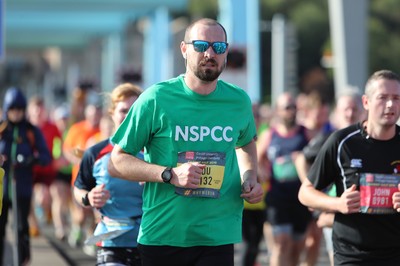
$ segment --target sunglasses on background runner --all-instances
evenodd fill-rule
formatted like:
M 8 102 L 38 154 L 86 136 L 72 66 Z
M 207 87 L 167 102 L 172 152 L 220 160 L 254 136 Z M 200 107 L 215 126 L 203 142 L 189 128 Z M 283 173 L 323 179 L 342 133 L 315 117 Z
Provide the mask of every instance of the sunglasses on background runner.
M 185 44 L 192 44 L 196 52 L 202 53 L 204 52 L 211 46 L 213 50 L 216 54 L 222 54 L 226 52 L 228 45 L 228 43 L 224 42 L 209 42 L 201 40 L 193 40 L 192 42 L 188 42 Z
M 284 110 L 296 110 L 297 109 L 296 105 L 292 104 L 286 106 L 285 105 Z

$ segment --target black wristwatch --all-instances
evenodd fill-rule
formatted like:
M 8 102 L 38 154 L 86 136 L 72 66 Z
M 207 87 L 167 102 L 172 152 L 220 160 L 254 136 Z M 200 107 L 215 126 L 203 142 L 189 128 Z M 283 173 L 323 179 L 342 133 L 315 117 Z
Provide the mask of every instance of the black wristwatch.
M 171 180 L 173 176 L 172 172 L 172 168 L 168 167 L 162 172 L 161 177 L 164 183 L 170 183 Z
M 88 198 L 89 191 L 88 194 L 87 192 L 83 198 L 82 196 L 82 204 L 85 206 L 90 206 L 89 196 Z

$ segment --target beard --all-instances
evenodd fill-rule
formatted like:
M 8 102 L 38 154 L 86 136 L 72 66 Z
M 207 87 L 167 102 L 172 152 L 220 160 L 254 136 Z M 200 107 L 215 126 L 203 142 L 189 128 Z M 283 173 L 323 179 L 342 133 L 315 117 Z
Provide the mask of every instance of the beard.
M 296 116 L 291 117 L 286 119 L 283 119 L 283 124 L 288 128 L 294 128 L 292 127 L 296 126 Z
M 206 82 L 210 82 L 215 81 L 219 77 L 223 70 L 225 66 L 225 64 L 223 67 L 219 68 L 217 62 L 213 59 L 205 59 L 201 61 L 200 61 L 197 67 L 194 71 L 194 75 L 200 79 L 201 80 Z M 217 70 L 208 69 L 208 68 L 203 69 L 202 66 L 208 63 L 211 63 L 217 66 Z

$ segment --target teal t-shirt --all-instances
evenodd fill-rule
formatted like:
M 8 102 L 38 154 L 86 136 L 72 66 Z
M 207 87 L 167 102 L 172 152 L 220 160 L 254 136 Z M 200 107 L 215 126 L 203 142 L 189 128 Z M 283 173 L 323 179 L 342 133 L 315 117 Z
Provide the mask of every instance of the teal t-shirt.
M 240 88 L 219 80 L 215 91 L 208 95 L 202 95 L 192 91 L 186 85 L 182 75 L 167 81 L 156 84 L 144 91 L 133 105 L 125 119 L 112 138 L 112 142 L 118 145 L 127 152 L 134 155 L 144 149 L 144 161 L 160 165 L 174 167 L 178 165 L 178 153 L 185 153 L 189 159 L 196 154 L 200 159 L 202 154 L 218 154 L 217 159 L 211 161 L 219 166 L 211 166 L 220 176 L 218 192 L 219 196 L 215 198 L 205 197 L 189 197 L 177 194 L 173 185 L 162 183 L 146 183 L 143 194 L 143 215 L 138 242 L 145 245 L 167 245 L 183 247 L 206 245 L 221 245 L 240 242 L 242 233 L 241 228 L 242 220 L 243 200 L 240 196 L 241 192 L 241 180 L 235 151 L 236 147 L 244 146 L 251 142 L 256 135 L 256 128 L 252 112 L 251 102 L 246 92 Z

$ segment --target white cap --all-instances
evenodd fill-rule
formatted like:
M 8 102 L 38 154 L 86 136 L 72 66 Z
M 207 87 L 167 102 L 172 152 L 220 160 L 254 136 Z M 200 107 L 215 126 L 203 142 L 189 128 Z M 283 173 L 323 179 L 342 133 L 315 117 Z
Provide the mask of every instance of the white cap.
M 69 118 L 70 116 L 70 112 L 68 107 L 64 104 L 55 109 L 54 114 L 54 119 L 58 120 L 61 119 Z

